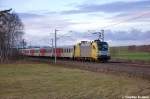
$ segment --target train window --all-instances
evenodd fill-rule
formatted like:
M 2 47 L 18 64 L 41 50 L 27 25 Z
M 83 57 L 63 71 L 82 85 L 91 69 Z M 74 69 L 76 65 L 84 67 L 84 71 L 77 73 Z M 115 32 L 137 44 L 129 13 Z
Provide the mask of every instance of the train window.
M 66 49 L 64 49 L 64 54 L 66 51 Z
M 30 53 L 33 53 L 34 51 L 35 50 L 30 50 Z
M 98 44 L 99 51 L 100 50 L 104 51 L 108 50 L 108 44 L 106 42 L 102 42 Z
M 68 53 L 70 53 L 70 49 L 68 49 Z
M 35 53 L 39 53 L 39 50 L 35 50 Z

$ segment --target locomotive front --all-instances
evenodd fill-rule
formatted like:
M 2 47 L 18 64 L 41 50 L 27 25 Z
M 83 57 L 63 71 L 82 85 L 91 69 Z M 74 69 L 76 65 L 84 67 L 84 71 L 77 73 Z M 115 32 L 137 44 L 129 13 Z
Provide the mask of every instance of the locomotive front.
M 98 40 L 97 42 L 96 40 L 98 49 L 97 56 L 98 60 L 103 61 L 104 62 L 109 60 L 110 58 L 109 47 L 107 42 L 102 42 Z

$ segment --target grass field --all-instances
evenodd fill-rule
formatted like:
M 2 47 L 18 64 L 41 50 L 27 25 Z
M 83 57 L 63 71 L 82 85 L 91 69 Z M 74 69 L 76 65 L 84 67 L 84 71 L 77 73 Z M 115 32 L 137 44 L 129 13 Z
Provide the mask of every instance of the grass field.
M 146 96 L 150 95 L 150 81 L 145 80 L 138 78 L 130 78 L 125 76 L 117 75 L 119 76 L 108 74 L 100 73 L 96 73 L 82 70 L 74 69 L 70 69 L 62 67 L 57 66 L 53 66 L 46 64 L 6 64 L 4 65 L 0 65 L 0 99 L 118 99 L 116 98 L 121 99 L 122 96 L 130 95 L 134 96 L 135 95 L 142 95 Z
M 124 59 L 135 60 L 139 60 L 150 61 L 150 53 L 146 52 L 130 52 L 124 51 L 122 52 L 121 52 L 114 56 L 116 58 Z
M 117 48 L 115 49 L 110 49 L 110 51 L 112 58 L 126 59 L 131 60 L 137 60 L 146 61 L 150 61 L 150 52 L 144 52 L 130 51 L 126 48 Z

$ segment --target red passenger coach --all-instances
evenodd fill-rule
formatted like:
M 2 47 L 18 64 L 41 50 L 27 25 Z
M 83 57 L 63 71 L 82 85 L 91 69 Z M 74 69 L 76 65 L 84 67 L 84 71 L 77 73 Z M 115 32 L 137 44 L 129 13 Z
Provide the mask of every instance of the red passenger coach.
M 46 53 L 46 49 L 45 48 L 41 48 L 40 51 L 40 56 L 47 56 L 45 55 Z
M 30 52 L 30 56 L 34 56 L 34 49 L 31 49 Z
M 30 55 L 30 50 L 25 50 L 25 55 L 29 55 L 28 56 Z
M 61 57 L 62 53 L 62 48 L 57 48 L 56 51 L 56 55 L 57 57 Z
M 27 49 L 22 49 L 21 53 L 22 51 L 22 55 L 31 56 L 37 56 L 50 57 L 54 57 L 55 55 L 55 47 L 54 49 L 50 48 L 31 48 Z M 65 54 L 64 49 L 65 48 L 56 48 L 56 57 L 62 58 L 60 57 L 64 58 L 62 57 L 73 57 L 71 56 L 67 56 L 67 54 Z

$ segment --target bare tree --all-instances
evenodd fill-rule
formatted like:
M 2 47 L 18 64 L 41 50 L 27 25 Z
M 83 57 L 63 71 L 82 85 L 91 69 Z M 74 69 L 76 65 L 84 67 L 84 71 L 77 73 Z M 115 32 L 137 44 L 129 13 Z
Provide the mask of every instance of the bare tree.
M 22 42 L 23 30 L 23 25 L 19 17 L 16 13 L 10 13 L 11 9 L 9 10 L 0 11 L 0 62 L 8 61 L 11 58 L 16 55 L 17 49 L 19 47 L 21 40 Z

